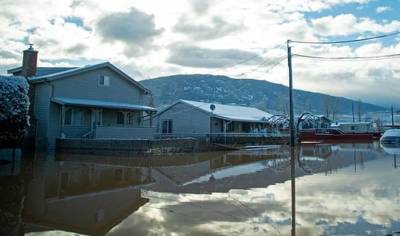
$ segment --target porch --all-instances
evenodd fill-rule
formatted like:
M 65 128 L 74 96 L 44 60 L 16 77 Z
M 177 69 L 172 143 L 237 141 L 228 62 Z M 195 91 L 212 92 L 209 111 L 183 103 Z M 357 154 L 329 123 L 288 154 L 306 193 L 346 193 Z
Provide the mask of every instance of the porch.
M 51 100 L 60 106 L 60 127 L 58 137 L 63 138 L 107 139 L 149 139 L 153 138 L 155 131 L 152 121 L 152 117 L 156 110 L 151 107 L 124 103 L 108 102 L 93 100 L 57 98 Z
M 203 122 L 201 126 L 191 123 L 191 130 L 182 128 L 179 123 L 174 123 L 180 121 L 171 119 L 164 119 L 160 122 L 156 137 L 160 139 L 165 138 L 178 138 L 189 137 L 201 139 L 224 140 L 231 140 L 232 143 L 236 140 L 250 138 L 256 138 L 275 137 L 280 135 L 280 133 L 272 132 L 271 125 L 265 121 L 230 120 L 217 117 L 209 117 L 210 121 L 206 127 Z

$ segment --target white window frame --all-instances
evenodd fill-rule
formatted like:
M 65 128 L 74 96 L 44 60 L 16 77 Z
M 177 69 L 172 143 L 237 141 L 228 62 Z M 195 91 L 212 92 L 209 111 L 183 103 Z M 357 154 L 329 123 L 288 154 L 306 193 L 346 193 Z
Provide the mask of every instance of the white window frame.
M 101 75 L 98 81 L 98 85 L 104 87 L 109 87 L 110 85 L 111 79 L 110 77 L 105 75 Z
M 162 119 L 161 122 L 161 133 L 164 134 L 172 134 L 173 132 L 173 119 Z M 166 132 L 162 132 L 165 130 L 163 128 L 164 122 L 167 122 Z

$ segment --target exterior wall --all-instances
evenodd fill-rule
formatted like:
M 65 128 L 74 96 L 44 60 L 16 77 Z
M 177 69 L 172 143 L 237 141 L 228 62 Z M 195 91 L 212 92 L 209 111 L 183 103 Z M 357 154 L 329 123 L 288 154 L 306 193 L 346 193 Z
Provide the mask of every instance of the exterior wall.
M 147 127 L 143 128 L 123 127 L 117 127 L 97 126 L 95 134 L 95 138 L 102 139 L 153 139 L 155 134 L 155 128 L 151 128 Z
M 143 105 L 143 94 L 140 89 L 110 69 L 106 68 L 101 68 L 101 69 L 85 72 L 80 74 L 57 80 L 51 82 L 54 86 L 54 97 L 61 97 L 83 99 L 87 99 L 100 100 L 112 102 L 123 102 Z M 98 83 L 101 75 L 110 76 L 110 86 L 100 86 Z
M 34 85 L 35 90 L 34 113 L 34 117 L 36 120 L 36 147 L 40 149 L 45 149 L 48 145 L 48 132 L 49 116 L 51 92 L 52 89 L 50 85 L 45 83 Z
M 204 112 L 198 110 L 186 104 L 182 103 L 179 103 L 174 106 L 170 108 L 166 111 L 156 116 L 157 132 L 160 133 L 162 132 L 162 121 L 170 119 L 173 121 L 173 127 L 171 135 L 183 137 L 197 136 L 202 135 L 204 136 L 209 133 L 210 127 L 210 116 Z
M 223 124 L 223 120 L 216 118 L 212 118 L 212 128 L 211 132 L 214 133 L 223 133 L 224 131 Z
M 49 148 L 54 149 L 55 147 L 55 140 L 60 136 L 61 130 L 61 106 L 57 104 L 51 102 L 49 108 L 49 115 L 48 130 L 47 134 L 48 138 L 48 142 Z

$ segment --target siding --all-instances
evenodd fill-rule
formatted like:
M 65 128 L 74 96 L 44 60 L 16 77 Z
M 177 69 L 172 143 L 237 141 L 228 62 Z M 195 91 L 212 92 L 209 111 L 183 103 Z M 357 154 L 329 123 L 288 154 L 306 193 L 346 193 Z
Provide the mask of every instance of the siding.
M 61 127 L 61 106 L 58 105 L 54 103 L 51 103 L 49 107 L 49 118 L 47 134 L 48 138 L 48 144 L 50 149 L 54 149 L 55 147 L 55 140 L 60 137 Z
M 105 139 L 153 139 L 154 137 L 155 132 L 155 128 L 144 128 L 122 127 L 109 127 L 101 126 L 96 128 L 96 138 Z
M 91 127 L 89 126 L 74 126 L 66 125 L 68 126 L 64 126 L 64 132 L 67 138 L 80 138 L 91 130 Z M 55 143 L 55 140 L 54 141 Z
M 174 106 L 170 108 L 156 117 L 157 127 L 158 127 L 157 132 L 161 133 L 162 120 L 169 119 L 173 120 L 173 134 L 183 136 L 190 136 L 190 134 L 205 134 L 209 133 L 210 125 L 209 119 L 209 115 L 193 107 L 183 103 L 179 103 Z
M 216 118 L 212 118 L 212 133 L 223 133 L 223 120 Z
M 51 86 L 48 84 L 42 83 L 44 84 L 35 85 L 35 94 L 34 111 L 34 115 L 37 120 L 36 125 L 37 125 L 36 130 L 36 147 L 39 149 L 46 149 L 48 145 L 48 132 L 47 134 L 49 119 L 50 100 L 51 94 Z
M 86 72 L 66 78 L 52 81 L 55 87 L 54 94 L 55 97 L 62 97 L 84 99 L 102 100 L 112 102 L 123 102 L 143 105 L 143 94 L 140 89 L 113 71 L 107 68 L 103 68 L 97 70 Z M 99 86 L 98 82 L 101 75 L 105 75 L 111 77 L 110 86 Z

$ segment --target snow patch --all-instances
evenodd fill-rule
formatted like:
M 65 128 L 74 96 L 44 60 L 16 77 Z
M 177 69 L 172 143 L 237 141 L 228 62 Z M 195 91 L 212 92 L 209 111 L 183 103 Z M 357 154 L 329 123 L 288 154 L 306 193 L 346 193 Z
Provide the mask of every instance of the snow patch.
M 24 77 L 12 76 L 0 76 L 0 143 L 6 143 L 19 142 L 26 136 L 27 132 L 27 128 L 29 125 L 29 96 L 28 98 L 29 85 L 27 81 Z

